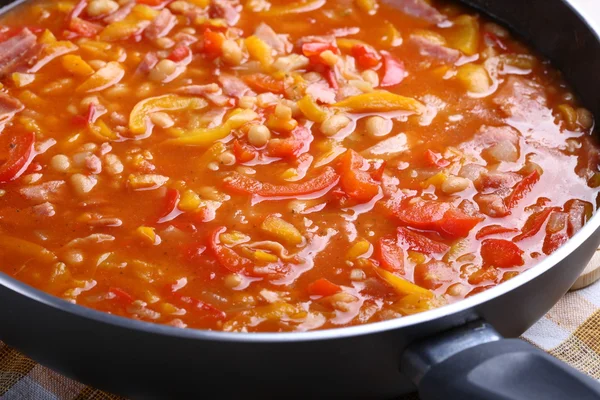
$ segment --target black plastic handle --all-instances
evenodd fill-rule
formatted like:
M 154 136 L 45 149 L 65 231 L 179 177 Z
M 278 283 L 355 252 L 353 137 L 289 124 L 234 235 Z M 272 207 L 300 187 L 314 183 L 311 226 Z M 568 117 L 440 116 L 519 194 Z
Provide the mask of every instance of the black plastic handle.
M 521 340 L 501 338 L 489 325 L 482 323 L 473 330 L 473 326 L 456 331 L 411 345 L 403 357 L 403 366 L 417 386 L 421 400 L 471 399 L 476 400 L 561 400 L 565 399 L 592 400 L 600 400 L 600 383 L 588 376 L 529 344 Z

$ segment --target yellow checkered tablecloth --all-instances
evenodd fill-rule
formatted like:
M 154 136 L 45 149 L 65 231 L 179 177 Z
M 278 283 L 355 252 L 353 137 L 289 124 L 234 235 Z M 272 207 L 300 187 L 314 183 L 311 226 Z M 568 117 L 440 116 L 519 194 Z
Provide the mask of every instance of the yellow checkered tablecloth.
M 586 288 L 566 294 L 552 310 L 521 337 L 528 341 L 595 378 L 600 380 L 600 281 Z M 76 382 L 38 364 L 7 345 L 0 343 L 0 400 L 46 400 L 121 399 L 121 397 L 109 394 Z M 417 399 L 414 395 L 402 400 Z

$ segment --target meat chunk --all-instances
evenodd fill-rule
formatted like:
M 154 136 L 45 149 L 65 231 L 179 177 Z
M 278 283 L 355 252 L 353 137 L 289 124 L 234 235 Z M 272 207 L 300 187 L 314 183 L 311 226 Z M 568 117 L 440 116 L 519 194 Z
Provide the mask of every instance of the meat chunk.
M 209 8 L 209 14 L 210 18 L 219 18 L 224 19 L 229 26 L 234 26 L 239 21 L 240 15 L 241 6 L 235 1 L 227 0 L 213 0 Z
M 157 56 L 154 52 L 148 52 L 138 66 L 136 72 L 142 74 L 147 74 L 157 64 L 159 60 Z
M 177 22 L 177 18 L 173 15 L 169 9 L 165 8 L 158 14 L 144 32 L 145 37 L 150 40 L 155 40 L 162 37 L 166 36 L 173 28 Z
M 490 194 L 478 194 L 473 198 L 479 206 L 481 212 L 491 217 L 496 218 L 503 217 L 509 214 L 509 211 L 504 202 L 503 197 L 495 193 Z
M 495 190 L 502 189 L 512 188 L 515 184 L 523 179 L 522 175 L 514 172 L 507 172 L 492 171 L 483 173 L 475 183 L 477 189 L 481 192 L 489 191 L 491 189 Z
M 214 104 L 218 106 L 222 106 L 231 105 L 231 99 L 227 96 L 223 95 L 220 87 L 216 84 L 209 84 L 205 85 L 191 85 L 180 88 L 177 92 L 190 95 L 201 96 L 205 98 Z
M 34 57 L 37 46 L 37 38 L 29 29 L 25 28 L 18 34 L 0 44 L 0 78 L 14 71 L 15 69 L 24 64 Z
M 221 84 L 223 89 L 223 93 L 228 96 L 240 98 L 241 97 L 247 95 L 251 96 L 256 94 L 251 90 L 249 86 L 245 84 L 242 80 L 232 75 L 224 74 L 219 76 L 219 81 Z
M 116 11 L 104 18 L 103 20 L 106 24 L 110 24 L 116 22 L 122 21 L 129 15 L 136 4 L 136 0 L 132 0 L 127 3 L 123 5 Z
M 318 82 L 312 83 L 308 86 L 306 90 L 306 94 L 310 95 L 315 101 L 328 104 L 333 104 L 336 100 L 336 91 L 330 87 L 328 83 L 324 81 L 320 81 Z
M 49 202 L 46 202 L 32 207 L 32 211 L 37 215 L 41 216 L 50 217 L 55 215 L 55 210 L 53 205 Z
M 54 202 L 61 199 L 61 198 L 65 193 L 65 181 L 50 181 L 40 184 L 26 187 L 19 189 L 19 193 L 26 199 L 38 204 L 46 202 Z
M 409 38 L 409 43 L 418 49 L 420 55 L 425 58 L 430 59 L 446 64 L 454 64 L 461 56 L 460 51 L 447 47 L 428 38 L 422 35 L 412 34 Z
M 437 24 L 446 20 L 446 17 L 435 8 L 423 0 L 384 0 L 383 2 L 413 17 L 429 22 L 433 24 Z
M 266 43 L 278 53 L 281 54 L 288 53 L 293 48 L 287 37 L 287 35 L 277 34 L 268 24 L 262 23 L 255 29 L 254 35 L 262 40 Z
M 2 126 L 11 119 L 17 113 L 24 109 L 24 105 L 20 101 L 15 98 L 4 93 L 0 92 L 0 126 Z
M 533 116 L 537 117 L 547 112 L 547 102 L 543 87 L 528 79 L 522 77 L 510 75 L 505 81 L 496 94 L 493 100 L 494 104 L 498 105 L 499 109 L 506 117 L 510 117 L 517 120 L 528 120 Z

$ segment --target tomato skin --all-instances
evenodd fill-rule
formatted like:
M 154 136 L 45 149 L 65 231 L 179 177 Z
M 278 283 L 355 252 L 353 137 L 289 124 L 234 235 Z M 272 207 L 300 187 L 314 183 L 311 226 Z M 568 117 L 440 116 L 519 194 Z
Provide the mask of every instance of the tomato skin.
M 403 62 L 398 60 L 387 51 L 381 51 L 383 59 L 384 76 L 381 81 L 380 86 L 385 87 L 394 86 L 402 82 L 407 75 L 407 73 Z
M 371 168 L 365 159 L 353 150 L 349 149 L 341 158 L 338 170 L 340 174 L 340 185 L 343 191 L 351 198 L 360 202 L 368 202 L 379 193 L 380 183 L 376 181 L 371 173 L 365 170 Z M 376 175 L 380 174 L 378 170 Z
M 482 243 L 480 253 L 484 263 L 484 265 L 493 266 L 500 268 L 510 268 L 524 265 L 523 255 L 523 251 L 513 242 L 501 239 L 485 239 Z
M 423 235 L 400 226 L 397 230 L 398 234 L 398 242 L 405 245 L 410 250 L 416 251 L 427 255 L 436 254 L 441 254 L 446 252 L 449 250 L 449 246 L 443 243 L 434 241 Z
M 133 302 L 135 298 L 125 291 L 119 288 L 115 287 L 111 287 L 108 291 L 111 293 L 115 295 L 115 299 L 127 305 Z
M 226 231 L 226 227 L 217 227 L 210 236 L 208 247 L 210 249 L 220 265 L 232 272 L 240 272 L 245 268 L 252 266 L 252 262 L 248 259 L 241 256 L 231 249 L 225 246 L 220 243 L 220 234 Z
M 225 188 L 237 193 L 246 194 L 254 194 L 266 197 L 292 197 L 301 195 L 305 195 L 321 191 L 334 186 L 339 180 L 339 175 L 330 167 L 326 167 L 320 175 L 307 181 L 300 183 L 294 183 L 286 185 L 275 185 L 268 183 L 263 183 L 247 176 L 237 173 L 233 173 L 224 183 Z
M 351 52 L 352 56 L 356 59 L 357 63 L 361 68 L 366 69 L 372 68 L 377 66 L 380 62 L 380 57 L 374 49 L 369 46 L 366 46 L 361 44 L 357 44 L 352 47 Z
M 399 244 L 397 238 L 390 236 L 386 236 L 379 239 L 375 248 L 375 254 L 376 258 L 379 262 L 380 267 L 391 272 L 397 272 L 404 275 L 404 252 L 402 248 Z
M 260 73 L 253 73 L 255 74 L 244 75 L 242 78 L 243 81 L 254 90 L 261 92 L 270 92 L 278 94 L 285 94 L 285 88 L 283 80 L 278 80 L 274 78 L 269 75 Z
M 505 200 L 505 204 L 508 209 L 514 208 L 520 200 L 524 198 L 532 189 L 535 184 L 539 181 L 540 175 L 538 171 L 534 169 L 535 170 L 525 177 L 518 183 L 515 186 L 512 192 Z
M 311 295 L 316 295 L 324 297 L 333 295 L 338 293 L 342 291 L 341 287 L 335 284 L 324 278 L 321 278 L 311 283 L 307 287 L 307 292 Z
M 171 52 L 167 58 L 172 61 L 175 62 L 180 62 L 184 60 L 191 55 L 191 51 L 189 47 L 184 45 L 177 45 Z
M 550 207 L 529 216 L 523 227 L 521 231 L 522 233 L 513 238 L 513 242 L 518 242 L 522 240 L 533 236 L 537 234 L 552 211 L 558 211 L 559 209 L 555 207 Z
M 35 134 L 32 132 L 25 132 L 20 135 L 16 136 L 9 146 L 8 157 L 6 161 L 0 167 L 0 183 L 6 183 L 14 180 L 20 177 L 31 163 L 35 155 L 34 147 L 35 143 Z
M 449 161 L 443 158 L 443 156 L 439 153 L 431 151 L 433 150 L 428 149 L 425 153 L 425 159 L 426 163 L 430 166 L 436 167 L 440 167 L 442 168 L 447 166 L 451 164 L 450 163 Z
M 414 273 L 414 280 L 416 284 L 426 289 L 435 290 L 447 283 L 453 282 L 457 275 L 457 272 L 452 269 L 449 265 L 441 261 L 434 260 L 427 263 L 416 265 Z
M 237 162 L 243 163 L 251 161 L 255 159 L 258 155 L 257 151 L 250 146 L 241 142 L 237 138 L 233 142 L 233 152 L 236 158 Z
M 298 126 L 292 130 L 288 138 L 280 139 L 271 139 L 267 145 L 267 154 L 272 157 L 289 158 L 296 158 L 307 151 L 309 150 L 310 145 L 314 139 L 309 129 L 303 126 Z
M 514 233 L 518 232 L 518 229 L 514 228 L 506 228 L 499 225 L 488 225 L 479 230 L 475 237 L 478 240 L 486 236 L 498 234 L 510 233 Z

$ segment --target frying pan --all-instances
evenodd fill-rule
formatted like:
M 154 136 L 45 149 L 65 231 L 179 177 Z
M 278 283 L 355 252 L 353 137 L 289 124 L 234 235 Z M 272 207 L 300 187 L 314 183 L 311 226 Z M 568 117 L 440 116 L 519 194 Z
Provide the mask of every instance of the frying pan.
M 546 313 L 564 294 L 587 264 L 600 243 L 600 213 L 596 213 L 584 228 L 563 246 L 533 268 L 503 284 L 457 303 L 419 314 L 388 321 L 340 329 L 298 333 L 266 333 L 250 334 L 181 329 L 122 318 L 78 306 L 46 294 L 0 273 L 0 339 L 41 363 L 69 377 L 105 390 L 135 398 L 302 398 L 389 399 L 418 390 L 422 399 L 600 399 L 600 384 L 522 341 L 507 338 L 518 336 Z M 600 17 L 593 21 L 592 0 L 467 0 L 469 5 L 505 24 L 553 62 L 575 89 L 583 103 L 596 114 L 600 116 L 600 80 L 596 77 L 600 69 Z

